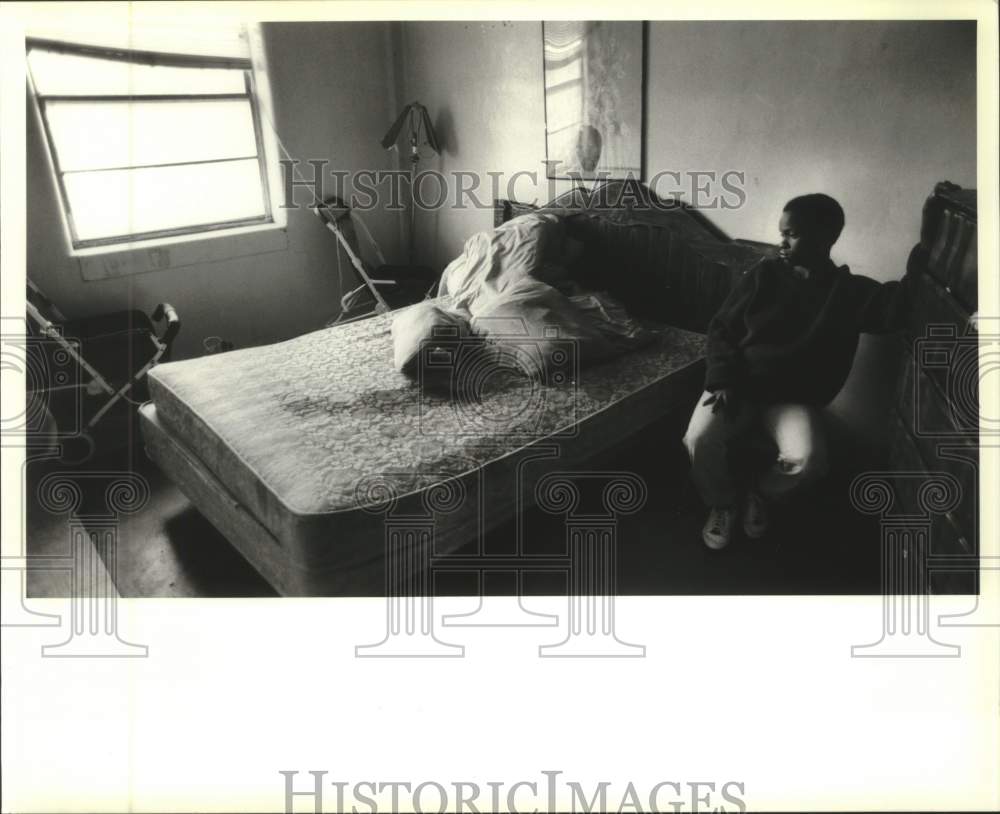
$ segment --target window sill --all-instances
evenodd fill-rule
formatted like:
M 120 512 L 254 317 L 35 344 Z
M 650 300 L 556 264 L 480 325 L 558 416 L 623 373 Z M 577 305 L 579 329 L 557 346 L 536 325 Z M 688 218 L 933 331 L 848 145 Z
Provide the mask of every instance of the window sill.
M 156 271 L 181 268 L 241 257 L 284 251 L 288 246 L 286 226 L 278 224 L 259 225 L 126 244 L 73 250 L 71 254 L 79 264 L 82 278 L 86 281 L 102 280 Z

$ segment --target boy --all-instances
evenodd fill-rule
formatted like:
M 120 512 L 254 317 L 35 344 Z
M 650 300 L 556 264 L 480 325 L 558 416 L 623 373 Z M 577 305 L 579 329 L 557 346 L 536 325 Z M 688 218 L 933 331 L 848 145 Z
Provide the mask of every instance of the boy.
M 880 284 L 834 264 L 829 254 L 845 223 L 843 210 L 833 198 L 823 194 L 809 194 L 789 200 L 781 214 L 779 258 L 765 258 L 748 271 L 738 282 L 709 325 L 705 390 L 691 417 L 684 441 L 691 459 L 693 480 L 710 513 L 701 536 L 710 549 L 723 549 L 732 539 L 738 511 L 746 537 L 759 539 L 767 530 L 767 502 L 784 498 L 798 488 L 822 476 L 827 471 L 827 455 L 819 410 L 833 399 L 848 376 L 861 332 L 884 333 L 903 327 L 908 294 L 922 246 L 914 248 L 903 281 Z M 731 453 L 746 441 L 767 440 L 775 451 L 763 472 L 742 471 Z

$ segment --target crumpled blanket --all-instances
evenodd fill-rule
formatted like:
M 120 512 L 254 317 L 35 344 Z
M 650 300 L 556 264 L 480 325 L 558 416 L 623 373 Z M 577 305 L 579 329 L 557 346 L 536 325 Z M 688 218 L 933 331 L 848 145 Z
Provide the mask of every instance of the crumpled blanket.
M 462 253 L 447 266 L 440 279 L 439 296 L 396 313 L 392 326 L 395 367 L 410 375 L 416 375 L 421 352 L 443 352 L 457 341 L 477 336 L 490 344 L 523 348 L 528 345 L 544 367 L 553 359 L 563 368 L 565 352 L 575 353 L 577 367 L 597 363 L 650 342 L 656 334 L 655 329 L 630 317 L 621 304 L 605 292 L 584 292 L 571 280 L 567 267 L 573 247 L 560 216 L 534 212 L 508 221 L 491 232 L 480 232 L 467 239 Z
M 478 232 L 466 241 L 462 253 L 447 266 L 441 276 L 439 294 L 450 297 L 454 308 L 476 315 L 497 299 L 511 286 L 526 278 L 550 285 L 567 280 L 566 267 L 560 263 L 568 249 L 563 219 L 551 214 L 528 214 L 508 221 L 489 232 Z

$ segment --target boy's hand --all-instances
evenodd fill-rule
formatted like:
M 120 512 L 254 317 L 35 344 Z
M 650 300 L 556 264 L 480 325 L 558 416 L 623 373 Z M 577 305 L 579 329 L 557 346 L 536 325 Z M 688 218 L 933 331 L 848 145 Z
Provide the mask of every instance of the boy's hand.
M 735 412 L 736 398 L 734 391 L 729 388 L 720 388 L 709 395 L 702 403 L 703 406 L 711 405 L 713 415 L 721 409 L 725 414 L 730 415 Z

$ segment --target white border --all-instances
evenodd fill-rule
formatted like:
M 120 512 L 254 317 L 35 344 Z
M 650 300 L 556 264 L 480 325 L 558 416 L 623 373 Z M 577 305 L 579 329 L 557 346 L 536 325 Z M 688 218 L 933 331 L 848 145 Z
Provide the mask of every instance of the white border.
M 851 660 L 850 645 L 874 640 L 879 634 L 880 598 L 620 598 L 619 629 L 648 646 L 646 660 L 538 660 L 536 644 L 558 639 L 554 631 L 483 631 L 463 660 L 389 662 L 354 659 L 354 646 L 382 638 L 383 600 L 131 600 L 120 605 L 123 639 L 151 644 L 151 658 L 131 661 L 39 659 L 39 632 L 2 629 L 2 758 L 4 811 L 189 811 L 280 810 L 283 803 L 281 769 L 328 770 L 330 780 L 538 780 L 542 770 L 562 769 L 571 780 L 652 783 L 742 780 L 752 809 L 993 809 L 1000 808 L 998 718 L 998 631 L 956 628 L 948 640 L 963 646 L 962 658 L 935 660 Z M 982 312 L 997 314 L 997 252 L 997 6 L 990 2 L 745 3 L 702 1 L 696 4 L 615 4 L 615 17 L 696 19 L 789 18 L 849 19 L 979 17 L 979 190 Z M 23 66 L 19 25 L 30 13 L 89 15 L 114 12 L 106 6 L 4 5 L 0 10 L 2 55 L 2 315 L 22 314 L 25 216 Z M 199 13 L 251 15 L 260 19 L 571 18 L 608 16 L 607 3 L 537 4 L 292 2 L 277 4 L 202 3 Z M 3 552 L 20 550 L 19 452 L 3 450 Z M 997 507 L 984 499 L 981 536 L 985 551 L 997 553 Z M 983 450 L 983 495 L 997 494 L 997 451 Z M 968 608 L 968 599 L 934 599 L 934 612 Z M 996 580 L 986 580 L 989 608 L 997 619 Z M 464 600 L 441 601 L 438 612 L 467 611 Z M 982 393 L 983 409 L 996 416 L 997 393 Z M 4 387 L 4 415 L 22 394 Z M 63 604 L 38 602 L 34 606 L 63 613 Z M 142 13 L 137 4 L 117 7 L 120 13 Z

